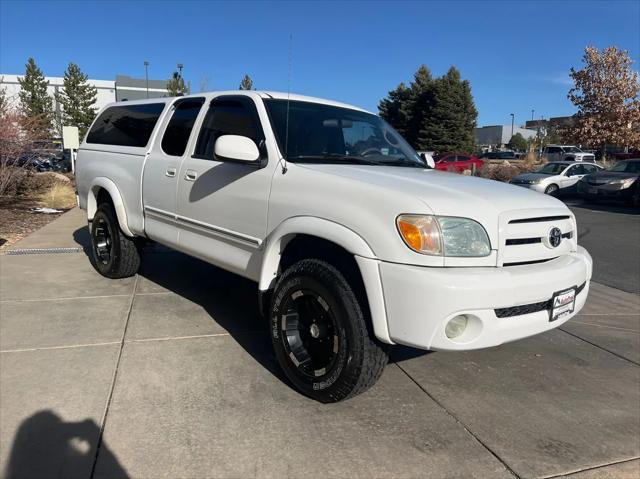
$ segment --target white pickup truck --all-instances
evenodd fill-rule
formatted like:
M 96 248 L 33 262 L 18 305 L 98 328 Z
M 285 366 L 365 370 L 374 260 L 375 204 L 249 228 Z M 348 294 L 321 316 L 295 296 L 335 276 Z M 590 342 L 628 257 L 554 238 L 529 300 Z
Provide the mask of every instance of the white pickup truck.
M 99 113 L 77 155 L 77 184 L 80 206 L 87 211 L 93 248 L 93 263 L 98 272 L 111 279 L 135 275 L 141 262 L 140 247 L 147 238 L 257 282 L 258 299 L 268 319 L 275 354 L 286 375 L 301 392 L 325 403 L 356 396 L 376 382 L 387 361 L 388 345 L 401 344 L 424 349 L 456 351 L 495 346 L 555 328 L 573 317 L 585 305 L 592 271 L 592 257 L 577 244 L 577 224 L 571 211 L 559 200 L 507 184 L 434 170 L 382 118 L 355 107 L 321 99 L 271 92 L 235 91 L 111 104 Z

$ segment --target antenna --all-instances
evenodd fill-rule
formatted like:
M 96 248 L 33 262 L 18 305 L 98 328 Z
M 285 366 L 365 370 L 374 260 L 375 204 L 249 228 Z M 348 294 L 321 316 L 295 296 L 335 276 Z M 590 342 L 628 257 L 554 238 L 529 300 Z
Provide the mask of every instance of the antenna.
M 286 120 L 285 129 L 285 153 L 283 161 L 282 174 L 286 173 L 287 167 L 286 159 L 288 156 L 288 145 L 289 123 L 290 99 L 291 80 L 292 60 L 292 33 L 289 37 L 288 62 L 288 68 L 287 91 Z

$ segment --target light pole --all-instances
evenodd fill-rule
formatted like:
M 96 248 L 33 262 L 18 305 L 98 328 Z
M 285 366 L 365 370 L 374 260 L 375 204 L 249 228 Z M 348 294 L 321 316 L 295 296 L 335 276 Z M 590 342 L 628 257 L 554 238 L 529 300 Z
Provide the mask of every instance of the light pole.
M 146 89 L 146 97 L 148 100 L 149 96 L 149 92 L 148 75 L 148 69 L 149 63 L 148 61 L 144 61 L 145 71 Z
M 182 79 L 182 73 L 183 65 L 182 63 L 178 63 L 177 65 L 178 71 L 178 79 Z M 186 92 L 184 88 L 183 90 L 178 93 L 178 96 L 184 96 Z M 184 85 L 184 81 L 180 82 L 179 80 L 178 85 Z
M 511 138 L 513 137 L 514 133 L 514 113 L 511 113 L 510 115 L 512 119 L 511 122 Z
M 534 118 L 534 114 L 535 110 L 533 108 L 531 111 L 531 119 L 533 122 Z

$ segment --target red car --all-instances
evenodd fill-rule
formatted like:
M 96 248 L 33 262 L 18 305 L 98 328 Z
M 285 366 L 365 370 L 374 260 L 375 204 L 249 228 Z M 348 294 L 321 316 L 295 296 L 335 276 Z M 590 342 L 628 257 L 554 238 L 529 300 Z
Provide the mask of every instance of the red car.
M 484 161 L 476 157 L 476 156 L 465 153 L 446 153 L 434 156 L 435 166 L 436 170 L 453 171 L 460 173 L 466 170 L 473 170 L 473 165 L 475 165 L 476 171 L 484 166 Z

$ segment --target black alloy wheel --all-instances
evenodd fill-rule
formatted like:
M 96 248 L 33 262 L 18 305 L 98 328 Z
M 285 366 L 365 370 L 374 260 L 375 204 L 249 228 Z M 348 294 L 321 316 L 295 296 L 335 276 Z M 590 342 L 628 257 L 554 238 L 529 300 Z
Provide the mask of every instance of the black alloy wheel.
M 319 293 L 308 289 L 293 291 L 283 302 L 283 313 L 280 324 L 281 332 L 280 337 L 288 357 L 301 374 L 314 379 L 328 374 L 333 370 L 339 350 L 340 342 L 339 333 L 334 314 L 327 302 Z
M 93 243 L 96 260 L 106 266 L 111 261 L 112 246 L 112 233 L 110 230 L 110 225 L 106 222 L 104 217 L 99 217 L 95 222 L 95 227 L 92 228 Z
M 352 397 L 365 391 L 375 383 L 382 373 L 388 359 L 386 347 L 377 340 L 373 334 L 366 298 L 356 293 L 343 274 L 331 264 L 318 259 L 303 259 L 287 268 L 281 275 L 274 289 L 270 313 L 272 342 L 277 360 L 288 378 L 299 391 L 306 395 L 324 403 L 335 402 Z
M 91 225 L 90 232 L 92 247 L 92 263 L 95 269 L 103 276 L 114 279 L 133 276 L 139 269 L 141 262 L 140 248 L 142 243 L 140 239 L 127 236 L 121 231 L 116 214 L 112 205 L 108 203 L 104 203 L 98 206 Z

